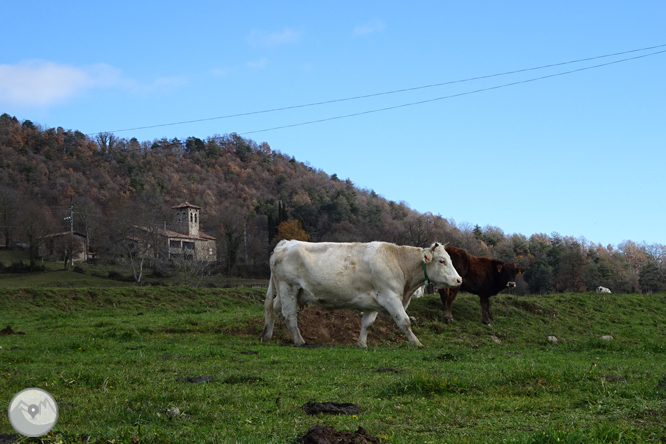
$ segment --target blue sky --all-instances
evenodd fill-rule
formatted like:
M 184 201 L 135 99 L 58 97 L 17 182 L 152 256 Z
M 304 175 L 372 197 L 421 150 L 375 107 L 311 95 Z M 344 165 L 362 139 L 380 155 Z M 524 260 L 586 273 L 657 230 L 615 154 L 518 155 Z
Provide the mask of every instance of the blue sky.
M 0 111 L 49 127 L 79 130 L 87 134 L 219 117 L 406 89 L 548 65 L 666 44 L 664 1 L 477 1 L 364 1 L 178 2 L 0 1 Z M 276 112 L 119 132 L 116 136 L 142 140 L 200 137 L 236 132 L 324 170 L 395 201 L 404 201 L 418 211 L 438 214 L 461 223 L 498 226 L 507 233 L 558 233 L 614 246 L 625 240 L 666 244 L 666 53 L 540 80 L 379 112 L 263 132 L 254 131 L 314 121 L 462 94 L 665 50 L 661 48 L 516 74 Z

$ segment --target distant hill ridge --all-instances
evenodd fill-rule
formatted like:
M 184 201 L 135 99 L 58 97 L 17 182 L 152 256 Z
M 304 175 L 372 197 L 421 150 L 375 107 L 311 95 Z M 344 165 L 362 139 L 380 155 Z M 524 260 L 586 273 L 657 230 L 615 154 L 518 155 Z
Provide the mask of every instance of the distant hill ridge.
M 101 133 L 91 138 L 78 131 L 42 127 L 2 113 L 0 123 L 0 208 L 5 195 L 15 191 L 23 202 L 30 201 L 63 213 L 72 203 L 99 215 L 98 224 L 106 225 L 126 202 L 136 202 L 135 206 L 157 203 L 166 209 L 186 201 L 202 207 L 201 229 L 218 239 L 219 260 L 228 264 L 227 271 L 232 274 L 245 267 L 263 267 L 264 273 L 279 223 L 288 220 L 298 220 L 312 241 L 366 241 L 381 240 L 410 245 L 425 246 L 436 240 L 464 248 L 472 254 L 485 255 L 517 263 L 528 270 L 525 278 L 532 292 L 587 291 L 601 285 L 620 291 L 640 291 L 639 276 L 642 266 L 654 259 L 658 266 L 655 288 L 665 284 L 663 252 L 630 242 L 617 248 L 601 246 L 584 240 L 552 235 L 538 234 L 527 237 L 521 234 L 506 235 L 500 228 L 457 225 L 441 216 L 413 211 L 407 203 L 390 201 L 370 190 L 356 188 L 351 180 L 343 180 L 270 148 L 267 143 L 258 143 L 233 133 L 200 139 L 195 137 L 139 141 L 135 138 L 120 138 L 110 133 Z M 94 248 L 103 251 L 101 226 L 90 238 Z M 75 226 L 82 223 L 83 215 L 75 215 Z M 162 216 L 163 224 L 169 224 L 168 216 Z M 640 253 L 638 259 L 632 259 L 634 250 Z

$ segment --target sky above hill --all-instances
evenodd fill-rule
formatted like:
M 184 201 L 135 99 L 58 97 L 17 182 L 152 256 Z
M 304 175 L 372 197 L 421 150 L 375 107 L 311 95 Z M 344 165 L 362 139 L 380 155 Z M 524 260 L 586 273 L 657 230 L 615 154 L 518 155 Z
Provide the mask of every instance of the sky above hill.
M 0 0 L 0 111 L 48 127 L 62 127 L 92 135 L 107 130 L 121 137 L 145 140 L 212 136 L 235 132 L 309 164 L 423 212 L 431 212 L 460 223 L 498 226 L 507 233 L 557 233 L 607 245 L 629 241 L 666 244 L 666 3 L 660 0 L 631 2 L 585 1 L 475 1 L 352 1 L 330 2 L 294 1 L 236 2 L 192 1 L 41 2 Z

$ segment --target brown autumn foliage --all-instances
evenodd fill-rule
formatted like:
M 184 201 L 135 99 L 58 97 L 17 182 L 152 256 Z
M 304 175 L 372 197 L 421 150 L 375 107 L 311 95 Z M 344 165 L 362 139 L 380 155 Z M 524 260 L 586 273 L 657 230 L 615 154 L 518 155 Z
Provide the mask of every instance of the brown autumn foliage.
M 628 241 L 616 247 L 599 245 L 582 238 L 577 239 L 556 234 L 506 234 L 499 227 L 459 224 L 442 216 L 412 210 L 407 203 L 391 201 L 370 190 L 357 188 L 350 179 L 343 180 L 273 149 L 265 142 L 259 143 L 233 133 L 200 139 L 195 137 L 140 141 L 103 133 L 91 138 L 78 131 L 42 127 L 2 113 L 0 121 L 0 242 L 25 242 L 26 231 L 21 232 L 12 221 L 29 207 L 41 206 L 59 222 L 73 204 L 75 230 L 88 235 L 91 250 L 103 258 L 114 255 L 114 227 L 123 209 L 134 206 L 139 213 L 145 202 L 160 206 L 167 215 L 171 206 L 187 201 L 202 207 L 201 230 L 217 238 L 220 273 L 245 276 L 266 276 L 271 249 L 279 238 L 308 238 L 312 241 L 384 241 L 425 247 L 436 240 L 466 249 L 472 254 L 488 256 L 518 264 L 527 270 L 517 289 L 518 293 L 548 293 L 566 291 L 590 291 L 600 285 L 611 288 L 614 292 L 655 291 L 666 287 L 666 248 L 662 245 L 645 245 Z
M 310 235 L 306 233 L 302 226 L 301 222 L 297 220 L 287 220 L 280 223 L 277 227 L 277 235 L 275 239 L 276 241 L 285 240 L 297 240 L 306 242 L 310 241 Z

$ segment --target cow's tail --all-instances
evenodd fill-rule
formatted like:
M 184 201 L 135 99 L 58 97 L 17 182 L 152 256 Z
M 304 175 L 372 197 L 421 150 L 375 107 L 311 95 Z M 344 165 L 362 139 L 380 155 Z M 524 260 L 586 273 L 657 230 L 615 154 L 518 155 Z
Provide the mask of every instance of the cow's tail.
M 264 320 L 265 318 L 265 324 L 261 339 L 263 341 L 267 341 L 271 339 L 274 325 L 278 318 L 274 308 L 274 302 L 276 286 L 275 285 L 275 281 L 272 271 L 271 273 L 264 305 L 265 311 Z

